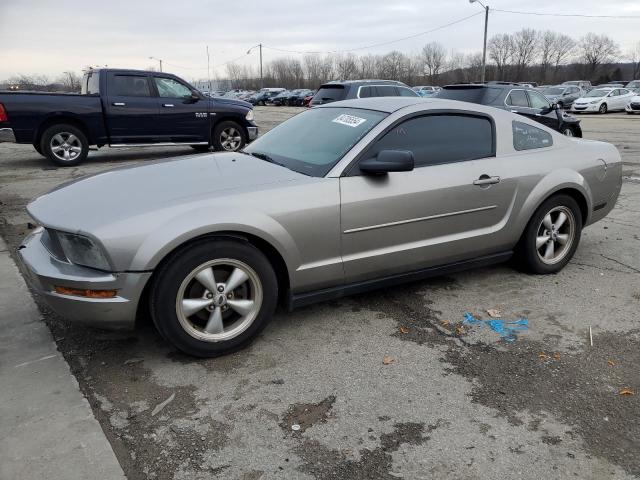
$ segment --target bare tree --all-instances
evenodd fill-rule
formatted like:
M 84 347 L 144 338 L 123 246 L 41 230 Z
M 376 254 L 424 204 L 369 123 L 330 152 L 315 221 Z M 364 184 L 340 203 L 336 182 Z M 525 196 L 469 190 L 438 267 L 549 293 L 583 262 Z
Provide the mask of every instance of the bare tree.
M 230 81 L 232 88 L 237 89 L 242 87 L 245 80 L 245 70 L 242 66 L 235 63 L 229 63 L 226 67 L 228 77 Z
M 487 48 L 489 57 L 496 64 L 497 76 L 497 80 L 505 80 L 506 78 L 507 69 L 514 55 L 514 46 L 512 37 L 508 34 L 499 34 L 494 36 L 489 40 Z
M 638 79 L 640 76 L 640 40 L 627 54 L 628 59 L 632 61 L 633 75 L 633 79 Z
M 546 83 L 549 68 L 550 68 L 554 60 L 554 50 L 558 33 L 548 30 L 540 34 L 539 39 L 540 74 L 540 78 L 543 83 Z
M 320 85 L 323 81 L 322 74 L 322 61 L 320 56 L 316 54 L 310 54 L 303 57 L 303 66 L 306 78 L 309 86 L 316 87 Z
M 334 61 L 332 56 L 328 55 L 321 59 L 320 70 L 322 83 L 334 79 Z
M 612 39 L 605 35 L 599 35 L 589 32 L 579 41 L 579 46 L 581 58 L 587 69 L 587 74 L 593 76 L 600 65 L 611 62 L 615 57 L 619 55 L 619 48 L 617 43 Z
M 47 77 L 43 75 L 28 75 L 21 74 L 9 78 L 8 83 L 14 85 L 18 86 L 20 90 L 44 91 L 48 90 L 49 83 L 50 83 Z
M 338 78 L 345 80 L 356 79 L 358 70 L 357 57 L 353 53 L 349 53 L 345 55 L 340 54 L 335 56 L 335 67 Z
M 64 86 L 65 91 L 72 92 L 80 92 L 81 88 L 81 78 L 74 72 L 70 72 L 64 72 L 63 73 L 60 78 L 59 76 L 58 82 Z
M 576 41 L 567 35 L 563 34 L 556 34 L 552 50 L 552 56 L 554 67 L 554 81 L 556 79 L 560 65 L 564 64 L 567 61 L 574 51 L 576 47 Z
M 512 38 L 514 53 L 513 57 L 516 69 L 516 80 L 522 80 L 527 68 L 533 61 L 537 54 L 538 46 L 538 33 L 533 29 L 529 29 L 525 28 L 513 34 Z
M 470 82 L 479 82 L 481 78 L 482 70 L 483 57 L 482 52 L 475 52 L 477 53 L 467 54 L 462 60 L 463 64 L 465 67 L 466 78 L 465 81 Z
M 376 66 L 377 60 L 376 56 L 371 54 L 367 54 L 369 55 L 359 57 L 358 60 L 359 65 L 358 68 L 358 72 L 359 78 L 364 79 L 369 79 L 373 78 L 377 76 Z
M 431 42 L 423 47 L 421 54 L 421 59 L 424 64 L 424 72 L 428 77 L 429 83 L 435 83 L 439 74 L 444 66 L 446 58 L 446 52 L 443 46 L 436 42 Z

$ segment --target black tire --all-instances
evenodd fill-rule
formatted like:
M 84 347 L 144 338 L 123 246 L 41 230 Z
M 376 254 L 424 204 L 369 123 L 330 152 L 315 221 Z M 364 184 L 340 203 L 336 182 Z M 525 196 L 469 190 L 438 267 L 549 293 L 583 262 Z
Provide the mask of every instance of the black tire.
M 606 103 L 603 103 L 599 108 L 599 113 L 602 114 L 606 114 L 608 110 L 608 107 Z
M 549 198 L 541 204 L 530 220 L 516 248 L 515 257 L 517 263 L 523 270 L 537 274 L 549 274 L 559 272 L 571 260 L 579 244 L 582 227 L 582 218 L 579 206 L 573 197 L 560 193 Z M 558 240 L 553 244 L 560 246 L 556 252 L 558 256 L 558 260 L 550 259 L 545 261 L 540 257 L 544 256 L 539 251 L 546 247 L 548 243 L 544 243 L 537 247 L 537 240 L 546 236 L 547 230 L 543 221 L 549 212 L 563 213 L 568 217 L 556 232 L 557 238 L 561 235 L 569 235 L 568 241 L 562 245 Z
M 87 157 L 89 150 L 88 140 L 83 132 L 75 126 L 60 123 L 49 127 L 43 132 L 40 142 L 40 152 L 53 163 L 60 166 L 74 166 L 84 161 Z M 72 139 L 68 144 L 69 139 Z M 69 156 L 66 159 L 65 155 Z
M 44 156 L 42 152 L 39 144 L 38 143 L 34 143 L 33 146 L 37 153 L 43 156 Z
M 575 126 L 576 125 L 565 125 L 562 129 L 560 133 L 561 133 L 566 136 L 571 137 L 581 138 L 582 136 L 582 132 L 580 128 Z
M 212 142 L 215 151 L 237 151 L 242 149 L 246 143 L 246 134 L 244 128 L 234 121 L 224 121 L 214 127 Z M 238 140 L 233 142 L 233 148 L 226 148 L 232 146 L 226 142 L 229 137 L 223 137 L 224 132 L 228 134 L 232 130 L 237 133 Z
M 263 254 L 249 243 L 239 240 L 219 238 L 193 244 L 174 255 L 156 271 L 150 297 L 150 310 L 154 323 L 162 336 L 182 352 L 199 357 L 214 357 L 230 353 L 247 345 L 269 322 L 277 305 L 278 293 L 277 279 L 271 264 Z M 182 286 L 198 268 L 220 259 L 236 261 L 249 268 L 260 282 L 253 291 L 254 295 L 261 289 L 260 303 L 255 307 L 259 309 L 249 325 L 231 338 L 222 340 L 197 338 L 193 335 L 212 336 L 204 331 L 204 323 L 208 322 L 207 315 L 213 315 L 207 307 L 188 317 L 179 312 L 179 299 L 190 285 L 203 290 L 202 295 L 209 295 L 203 285 L 193 279 L 186 287 Z M 240 322 L 243 317 L 225 304 L 228 310 L 225 322 L 234 322 L 234 315 L 240 315 Z M 224 278 L 224 271 L 214 270 L 215 283 L 220 285 L 220 278 Z M 223 330 L 222 334 L 233 334 L 234 323 L 227 323 L 224 328 L 230 328 L 229 333 Z M 217 297 L 224 296 L 228 293 L 224 290 L 210 301 L 219 305 Z M 199 290 L 194 294 L 189 294 L 188 298 L 203 298 Z M 246 288 L 245 292 L 250 292 L 250 287 L 242 286 L 235 289 Z M 202 324 L 193 326 L 192 320 Z
M 210 145 L 190 145 L 192 149 L 193 149 L 197 152 L 208 152 L 210 148 Z

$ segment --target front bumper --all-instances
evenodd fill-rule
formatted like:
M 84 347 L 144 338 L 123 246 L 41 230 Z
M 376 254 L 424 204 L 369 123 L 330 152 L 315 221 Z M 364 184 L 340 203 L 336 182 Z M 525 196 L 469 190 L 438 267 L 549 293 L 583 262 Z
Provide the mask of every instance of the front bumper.
M 30 285 L 41 295 L 44 300 L 56 313 L 69 320 L 108 329 L 130 328 L 134 327 L 138 305 L 144 288 L 152 272 L 138 272 L 108 273 L 60 261 L 47 250 L 41 240 L 43 230 L 37 230 L 24 239 L 18 250 L 19 265 Z M 115 298 L 90 298 L 58 294 L 53 290 L 57 286 L 79 289 L 104 290 L 118 290 Z
M 0 143 L 7 142 L 15 143 L 16 141 L 15 135 L 12 128 L 0 128 Z
M 576 104 L 574 103 L 571 108 L 570 112 L 598 112 L 599 110 L 600 104 L 588 104 L 584 105 Z
M 256 126 L 249 126 L 248 128 L 247 126 L 248 140 L 251 141 L 255 140 L 258 136 L 258 127 Z
M 626 111 L 632 113 L 640 113 L 640 103 L 634 103 L 627 104 L 625 108 Z

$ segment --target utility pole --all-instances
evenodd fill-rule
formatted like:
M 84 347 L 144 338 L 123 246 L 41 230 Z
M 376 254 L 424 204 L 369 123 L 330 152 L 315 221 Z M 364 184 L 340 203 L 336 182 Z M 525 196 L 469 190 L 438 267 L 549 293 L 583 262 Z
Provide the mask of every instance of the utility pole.
M 473 3 L 477 2 L 484 8 L 485 12 L 484 38 L 483 49 L 483 59 L 482 66 L 481 83 L 485 83 L 486 73 L 486 58 L 487 40 L 488 26 L 489 10 L 489 6 L 485 6 L 480 0 L 469 0 L 469 3 Z
M 262 88 L 264 87 L 263 80 L 263 69 L 262 50 L 262 43 L 260 43 L 259 46 L 260 66 L 260 87 Z
M 262 43 L 260 43 L 252 47 L 247 51 L 247 55 L 251 53 L 252 49 L 259 48 L 260 71 L 260 87 L 262 88 L 264 87 L 263 78 L 263 68 L 262 47 Z
M 208 89 L 211 94 L 211 85 L 210 66 L 210 58 L 208 45 L 206 46 L 207 62 L 207 69 Z
M 162 72 L 162 60 L 158 58 L 151 56 L 150 55 L 149 59 L 156 60 L 159 62 L 159 71 Z

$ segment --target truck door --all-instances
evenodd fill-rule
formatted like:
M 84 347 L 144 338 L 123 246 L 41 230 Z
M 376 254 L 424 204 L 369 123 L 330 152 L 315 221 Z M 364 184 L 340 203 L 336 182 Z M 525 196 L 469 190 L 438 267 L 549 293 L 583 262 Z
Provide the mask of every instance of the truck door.
M 160 129 L 163 137 L 163 141 L 179 143 L 195 143 L 208 142 L 210 137 L 209 100 L 193 94 L 192 88 L 175 78 L 158 74 L 153 74 L 153 82 L 158 94 L 159 121 Z
M 145 73 L 108 72 L 105 108 L 107 128 L 109 132 L 111 145 L 124 144 L 142 144 L 155 143 L 159 141 L 159 135 L 157 123 L 158 119 L 158 108 L 157 99 L 152 93 L 150 77 Z

